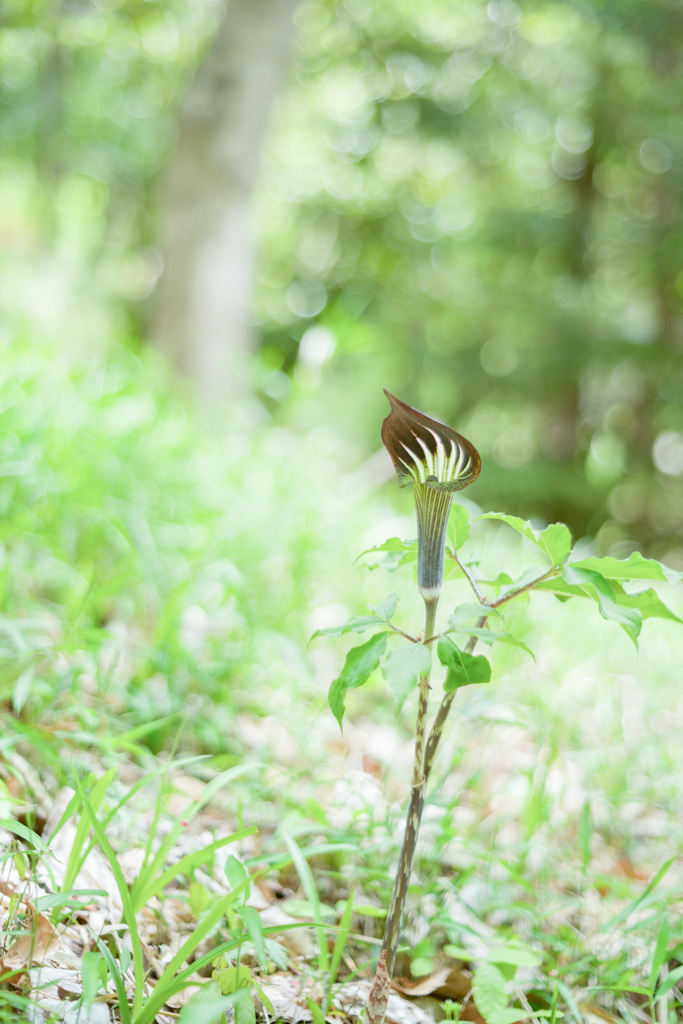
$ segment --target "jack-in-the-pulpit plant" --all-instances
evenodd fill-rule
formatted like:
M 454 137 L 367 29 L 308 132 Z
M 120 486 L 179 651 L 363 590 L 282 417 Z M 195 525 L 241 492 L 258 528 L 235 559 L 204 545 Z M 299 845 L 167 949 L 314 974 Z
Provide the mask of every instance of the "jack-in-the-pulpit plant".
M 577 596 L 594 600 L 603 618 L 616 622 L 636 644 L 644 618 L 657 617 L 679 621 L 652 587 L 638 592 L 626 581 L 660 581 L 676 584 L 683 575 L 635 552 L 627 559 L 583 557 L 573 548 L 569 529 L 559 522 L 540 531 L 515 516 L 490 511 L 478 518 L 502 520 L 542 551 L 547 561 L 547 570 L 530 569 L 515 581 L 501 572 L 493 582 L 476 579 L 476 560 L 464 561 L 458 554 L 469 534 L 470 518 L 463 505 L 453 502 L 454 493 L 476 481 L 482 465 L 475 446 L 448 426 L 421 413 L 386 392 L 392 409 L 382 426 L 382 440 L 391 457 L 401 485 L 413 484 L 418 530 L 417 542 L 392 539 L 372 550 L 388 552 L 400 565 L 417 561 L 417 587 L 425 606 L 424 633 L 411 637 L 392 622 L 399 599 L 392 593 L 379 605 L 369 605 L 370 615 L 353 617 L 344 625 L 317 631 L 314 637 L 375 629 L 371 639 L 349 650 L 341 673 L 330 685 L 329 702 L 336 719 L 342 724 L 346 691 L 363 685 L 379 666 L 401 706 L 413 688 L 418 688 L 414 759 L 405 829 L 376 975 L 365 1013 L 366 1024 L 383 1024 L 405 907 L 427 787 L 443 731 L 459 687 L 490 682 L 492 669 L 486 656 L 473 654 L 477 642 L 511 644 L 531 653 L 524 643 L 500 627 L 503 607 L 531 591 L 550 591 L 562 600 Z M 437 606 L 442 595 L 445 563 L 450 567 L 445 578 L 467 578 L 477 601 L 458 605 L 451 613 L 446 628 L 436 629 Z M 435 643 L 439 662 L 445 668 L 443 695 L 432 724 L 428 729 L 432 648 Z M 529 1015 L 512 1007 L 505 1009 L 506 1024 Z M 397 645 L 387 652 L 389 640 Z

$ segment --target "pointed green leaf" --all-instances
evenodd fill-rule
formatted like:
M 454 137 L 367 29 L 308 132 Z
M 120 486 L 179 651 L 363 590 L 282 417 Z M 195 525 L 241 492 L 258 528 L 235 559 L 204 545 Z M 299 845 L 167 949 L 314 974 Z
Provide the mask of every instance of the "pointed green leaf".
M 351 649 L 348 653 L 341 673 L 331 684 L 328 696 L 329 704 L 341 728 L 344 711 L 344 698 L 347 690 L 356 688 L 364 684 L 372 673 L 378 667 L 380 659 L 385 650 L 388 633 L 383 632 L 374 635 L 365 643 Z
M 386 621 L 374 615 L 372 616 L 356 616 L 352 617 L 344 624 L 339 626 L 323 628 L 316 631 L 312 636 L 310 642 L 321 636 L 337 637 L 350 631 L 361 633 L 374 626 L 381 625 L 386 625 Z
M 625 579 L 658 580 L 676 584 L 683 579 L 683 572 L 677 572 L 653 559 L 645 559 L 639 552 L 634 552 L 626 560 L 621 560 L 611 557 L 585 559 L 571 564 L 579 567 L 597 571 L 604 577 L 612 579 Z
M 255 1007 L 253 995 L 249 989 L 243 988 L 238 991 L 234 1004 L 234 1024 L 256 1024 Z
M 519 946 L 511 944 L 506 944 L 493 947 L 489 952 L 487 959 L 492 963 L 500 963 L 522 967 L 539 967 L 543 961 L 543 954 L 533 948 L 526 946 Z
M 359 558 L 368 553 L 381 552 L 399 552 L 404 553 L 410 551 L 414 548 L 417 548 L 417 540 L 411 541 L 405 541 L 401 540 L 397 537 L 393 537 L 379 545 L 366 549 L 358 556 Z
M 243 905 L 237 908 L 237 911 L 246 926 L 253 945 L 257 960 L 264 971 L 267 971 L 267 961 L 263 928 L 260 916 L 255 907 Z
M 252 977 L 251 981 L 262 1003 L 272 1017 L 274 1015 L 274 1009 L 271 1002 L 263 990 L 256 977 Z
M 680 623 L 682 620 L 671 611 L 662 601 L 654 590 L 650 589 L 634 595 L 626 594 L 621 586 L 615 580 L 610 580 L 610 585 L 614 593 L 618 605 L 639 610 L 643 619 L 655 617 Z
M 500 618 L 500 614 L 496 609 L 473 602 L 461 604 L 457 606 L 449 619 L 449 626 L 458 626 L 473 618 L 479 618 L 494 615 Z
M 392 593 L 383 602 L 376 604 L 368 604 L 368 608 L 376 615 L 385 621 L 389 621 L 395 613 L 399 599 L 397 594 Z
M 382 673 L 386 681 L 391 687 L 396 697 L 400 710 L 411 689 L 416 685 L 420 676 L 429 672 L 431 668 L 431 651 L 421 643 L 411 643 L 395 648 L 388 656 L 382 667 Z
M 445 634 L 440 634 L 438 641 L 437 649 L 440 662 L 449 670 L 444 685 L 444 690 L 448 692 L 465 685 L 489 682 L 491 677 L 490 663 L 483 655 L 474 656 L 460 650 L 454 642 Z
M 224 869 L 227 881 L 232 890 L 236 889 L 250 878 L 247 868 L 242 864 L 240 860 L 233 855 L 229 855 L 226 859 Z
M 529 654 L 535 661 L 535 655 L 524 643 L 505 631 L 493 630 L 478 627 L 456 626 L 446 631 L 448 633 L 462 634 L 476 636 L 489 646 L 498 641 L 521 648 Z
M 534 589 L 540 591 L 547 591 L 566 598 L 573 596 L 580 596 L 597 600 L 594 594 L 590 593 L 585 587 L 567 584 L 564 579 L 560 577 L 540 582 Z
M 461 504 L 454 502 L 451 509 L 447 531 L 447 538 L 452 550 L 457 551 L 464 543 L 468 536 L 470 528 L 470 517 L 468 512 Z
M 513 582 L 512 578 L 506 573 L 501 572 L 494 580 L 480 580 L 479 582 L 480 586 L 483 585 L 493 588 L 498 595 L 502 587 L 511 585 Z
M 616 579 L 610 578 L 608 582 L 618 606 L 638 610 L 643 619 L 654 617 L 672 621 L 680 622 L 683 621 L 669 609 L 653 589 L 649 589 L 637 594 L 631 595 L 626 593 Z M 597 600 L 597 594 L 585 585 L 580 586 L 568 584 L 563 578 L 556 578 L 541 582 L 535 589 L 552 592 L 561 597 L 582 596 Z M 577 563 L 571 563 L 567 568 L 575 567 L 582 569 L 584 565 Z
M 325 1024 L 325 1017 L 321 1008 L 314 1000 L 309 997 L 306 997 L 307 1004 L 312 1017 L 313 1024 Z
M 484 963 L 474 972 L 472 986 L 474 999 L 477 1007 L 486 1021 L 490 1022 L 496 1013 L 507 1006 L 508 1000 L 505 984 L 505 980 L 501 972 L 492 963 Z
M 638 609 L 618 605 L 613 591 L 607 580 L 597 571 L 579 567 L 575 564 L 565 565 L 563 572 L 563 578 L 568 584 L 581 586 L 586 585 L 592 586 L 595 590 L 601 614 L 606 619 L 610 619 L 617 622 L 635 643 L 640 632 L 642 624 L 642 615 Z
M 540 532 L 532 527 L 530 522 L 525 522 L 518 517 L 508 515 L 501 513 L 485 513 L 478 519 L 495 519 L 506 523 L 541 549 L 546 555 L 553 566 L 559 566 L 565 561 L 571 551 L 571 535 L 569 530 L 565 525 L 560 523 L 552 524 Z
M 565 562 L 571 550 L 572 544 L 570 531 L 566 525 L 559 523 L 550 525 L 538 534 L 535 542 L 546 554 L 553 566 L 560 566 Z

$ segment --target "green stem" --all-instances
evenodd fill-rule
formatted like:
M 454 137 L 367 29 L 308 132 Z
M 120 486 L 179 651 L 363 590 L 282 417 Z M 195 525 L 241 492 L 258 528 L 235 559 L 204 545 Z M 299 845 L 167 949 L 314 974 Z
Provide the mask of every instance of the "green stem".
M 414 762 L 411 783 L 411 793 L 406 821 L 406 828 L 394 885 L 391 903 L 386 923 L 382 948 L 386 951 L 386 967 L 390 977 L 393 973 L 399 937 L 408 891 L 424 802 L 425 763 L 430 672 L 420 678 Z M 433 640 L 438 597 L 425 599 L 426 620 L 424 636 L 430 638 L 429 643 Z

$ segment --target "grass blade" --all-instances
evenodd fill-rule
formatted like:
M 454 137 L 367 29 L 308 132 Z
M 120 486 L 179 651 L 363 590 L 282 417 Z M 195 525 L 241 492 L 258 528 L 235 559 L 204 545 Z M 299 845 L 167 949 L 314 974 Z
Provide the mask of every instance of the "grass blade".
M 329 971 L 329 955 L 318 894 L 310 867 L 300 848 L 296 842 L 286 830 L 282 829 L 282 835 L 291 855 L 296 870 L 307 898 L 312 905 L 317 929 L 319 948 L 319 966 L 322 971 Z
M 115 984 L 119 1005 L 119 1013 L 121 1017 L 121 1024 L 131 1024 L 131 1019 L 124 979 L 123 978 L 116 962 L 106 944 L 102 939 L 98 939 L 98 947 L 106 963 Z
M 122 901 L 124 922 L 129 926 L 134 966 L 135 988 L 133 1006 L 133 1014 L 134 1018 L 142 1005 L 144 972 L 141 946 L 134 912 L 130 894 L 115 854 L 109 843 L 97 818 L 96 814 L 81 785 L 80 780 L 76 779 L 76 784 L 81 796 L 82 803 L 92 824 L 100 846 L 112 869 Z
M 67 891 L 73 888 L 75 880 L 85 860 L 85 856 L 82 856 L 84 846 L 90 833 L 90 824 L 88 815 L 83 815 L 79 821 L 71 850 L 69 856 L 62 886 L 62 891 Z M 105 793 L 114 777 L 116 769 L 112 768 L 101 777 L 93 788 L 89 801 L 89 805 L 95 813 L 98 810 Z M 82 801 L 86 799 L 85 792 L 77 779 L 77 788 L 81 796 Z
M 339 926 L 339 931 L 335 943 L 332 954 L 329 971 L 329 982 L 323 1008 L 325 1014 L 328 1008 L 332 988 L 336 980 L 337 973 L 339 968 L 351 927 L 353 911 L 353 890 L 350 890 L 346 906 L 342 915 Z
M 195 867 L 206 862 L 215 850 L 251 835 L 257 834 L 258 829 L 254 826 L 250 826 L 213 843 L 201 850 L 185 856 L 148 884 L 146 888 L 140 893 L 135 895 L 133 899 L 133 905 L 136 912 L 140 910 L 146 902 L 160 891 L 171 881 L 180 874 L 185 873 Z
M 177 970 L 191 955 L 204 938 L 225 914 L 233 902 L 249 887 L 251 879 L 247 879 L 243 883 L 222 899 L 193 932 L 168 965 L 156 985 L 152 994 L 141 1011 L 133 1015 L 133 1024 L 152 1024 L 156 1016 L 167 1000 L 178 988 L 173 985 L 181 979 L 174 977 Z M 196 962 L 188 970 L 188 975 L 199 969 Z M 219 955 L 216 951 L 212 951 L 207 962 Z

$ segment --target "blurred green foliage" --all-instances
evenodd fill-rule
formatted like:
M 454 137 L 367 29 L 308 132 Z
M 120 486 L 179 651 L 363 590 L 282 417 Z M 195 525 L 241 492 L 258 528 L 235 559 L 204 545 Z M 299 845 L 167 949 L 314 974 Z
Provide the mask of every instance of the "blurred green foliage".
M 50 758 L 59 757 L 59 744 L 92 746 L 101 752 L 138 751 L 140 742 L 157 752 L 183 727 L 183 742 L 229 760 L 245 752 L 234 722 L 240 712 L 263 715 L 311 699 L 312 676 L 304 655 L 314 594 L 328 600 L 331 587 L 338 601 L 346 589 L 334 559 L 351 566 L 348 535 L 330 528 L 330 506 L 345 503 L 313 483 L 325 473 L 338 471 L 333 442 L 318 433 L 302 443 L 285 431 L 260 432 L 223 420 L 215 434 L 194 423 L 181 404 L 170 399 L 168 378 L 121 346 L 111 345 L 105 365 L 75 366 L 21 339 L 4 349 L 0 387 L 0 702 L 8 712 L 6 726 Z
M 455 425 L 481 449 L 485 464 L 474 498 L 482 505 L 569 523 L 577 535 L 598 533 L 599 550 L 625 555 L 639 546 L 676 567 L 683 565 L 683 234 L 681 230 L 679 102 L 683 35 L 679 6 L 671 0 L 585 3 L 373 0 L 306 0 L 299 9 L 293 71 L 275 112 L 260 192 L 260 253 L 255 313 L 262 341 L 258 383 L 263 404 L 284 422 L 315 424 L 325 418 L 372 451 L 384 407 L 380 385 Z M 144 323 L 145 304 L 161 269 L 150 197 L 171 145 L 176 107 L 221 15 L 221 4 L 180 0 L 98 0 L 91 4 L 14 0 L 5 6 L 0 36 L 0 210 L 5 307 L 54 309 L 55 276 L 81 299 L 104 298 L 120 323 Z
M 340 419 L 348 416 L 349 394 L 358 427 L 368 434 L 384 410 L 378 385 L 447 420 L 472 439 L 486 457 L 473 497 L 482 504 L 568 522 L 577 534 L 600 532 L 600 549 L 624 554 L 641 544 L 675 565 L 683 560 L 683 408 L 683 240 L 680 199 L 681 147 L 678 119 L 683 28 L 676 3 L 516 3 L 511 0 L 411 3 L 400 0 L 330 4 L 311 0 L 299 12 L 300 35 L 292 85 L 282 102 L 269 150 L 259 296 L 266 347 L 288 367 L 293 362 L 303 327 L 315 317 L 335 334 L 338 344 L 328 396 Z

